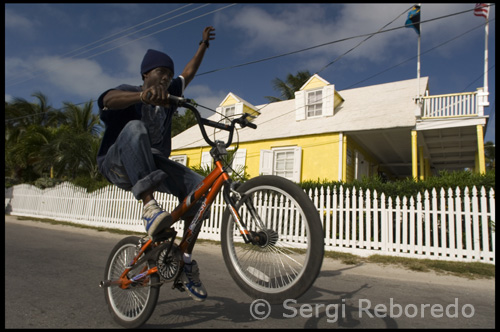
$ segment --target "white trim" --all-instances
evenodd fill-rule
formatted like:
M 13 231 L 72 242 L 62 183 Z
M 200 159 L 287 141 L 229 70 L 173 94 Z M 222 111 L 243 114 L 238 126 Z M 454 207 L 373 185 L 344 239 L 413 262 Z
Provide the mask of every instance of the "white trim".
M 338 181 L 342 181 L 342 177 L 343 155 L 343 133 L 339 133 L 339 146 L 338 171 Z

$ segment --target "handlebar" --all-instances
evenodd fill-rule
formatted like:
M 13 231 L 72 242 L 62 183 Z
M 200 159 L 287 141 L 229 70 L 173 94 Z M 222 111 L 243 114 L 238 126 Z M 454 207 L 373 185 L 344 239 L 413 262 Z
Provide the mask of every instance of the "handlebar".
M 171 95 L 169 95 L 168 98 L 171 103 L 176 106 L 186 108 L 192 111 L 197 121 L 204 139 L 211 147 L 216 147 L 216 143 L 209 139 L 204 126 L 208 126 L 219 129 L 224 130 L 229 132 L 228 140 L 224 147 L 228 148 L 232 143 L 233 135 L 236 123 L 240 124 L 241 128 L 248 127 L 255 129 L 258 127 L 255 124 L 250 122 L 247 118 L 252 117 L 249 113 L 245 113 L 238 118 L 232 120 L 230 125 L 224 124 L 219 122 L 215 122 L 201 117 L 200 113 L 195 106 L 195 102 L 193 100 Z

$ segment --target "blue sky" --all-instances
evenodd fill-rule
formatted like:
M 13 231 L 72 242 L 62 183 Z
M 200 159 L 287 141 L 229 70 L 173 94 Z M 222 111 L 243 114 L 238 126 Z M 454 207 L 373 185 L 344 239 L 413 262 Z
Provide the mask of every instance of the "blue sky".
M 32 94 L 38 90 L 47 96 L 51 105 L 59 109 L 63 102 L 81 103 L 96 99 L 105 90 L 123 83 L 142 85 L 139 69 L 141 61 L 147 49 L 151 48 L 163 51 L 173 57 L 178 75 L 197 49 L 204 27 L 210 25 L 216 27 L 216 40 L 211 43 L 196 77 L 185 92 L 185 96 L 214 109 L 230 91 L 256 106 L 268 103 L 264 96 L 279 96 L 272 86 L 273 78 L 285 79 L 287 74 L 305 70 L 316 73 L 367 37 L 350 38 L 376 32 L 391 22 L 384 30 L 395 29 L 374 36 L 318 73 L 340 90 L 415 78 L 417 74 L 417 35 L 413 28 L 403 28 L 411 4 L 216 4 L 177 4 L 5 4 L 5 100 L 10 101 L 15 96 L 34 102 Z M 483 84 L 485 36 L 484 27 L 478 27 L 486 21 L 470 12 L 452 15 L 473 8 L 475 4 L 422 4 L 421 12 L 421 76 L 429 76 L 430 95 L 476 91 Z M 490 115 L 485 141 L 495 141 L 495 6 L 491 7 L 489 19 L 489 103 L 485 113 Z M 316 46 L 326 43 L 330 44 L 293 54 L 234 68 L 227 68 Z M 425 22 L 443 16 L 449 17 Z

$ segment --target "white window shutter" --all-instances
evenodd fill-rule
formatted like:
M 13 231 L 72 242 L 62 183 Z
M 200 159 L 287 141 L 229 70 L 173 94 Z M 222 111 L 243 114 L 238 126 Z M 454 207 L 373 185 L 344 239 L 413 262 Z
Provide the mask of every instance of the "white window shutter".
M 335 92 L 334 85 L 328 85 L 324 87 L 322 92 L 323 96 L 323 114 L 326 116 L 333 116 L 334 114 L 334 96 Z
M 295 101 L 296 117 L 296 121 L 306 120 L 306 106 L 305 91 L 296 91 L 295 94 Z
M 210 154 L 210 152 L 202 152 L 201 167 L 203 169 L 207 168 L 211 169 L 212 167 L 212 157 Z
M 293 176 L 292 181 L 299 183 L 301 180 L 301 166 L 302 162 L 301 151 L 301 147 L 295 147 L 294 150 L 294 161 Z
M 273 151 L 269 150 L 261 150 L 260 153 L 260 167 L 259 174 L 268 175 L 272 175 L 273 173 L 273 160 L 274 155 Z
M 240 102 L 235 104 L 235 115 L 243 114 L 243 106 L 244 106 L 243 102 Z
M 217 119 L 214 121 L 218 122 L 216 121 L 221 121 L 222 119 L 223 109 L 222 107 L 217 107 L 216 109 L 217 115 Z
M 236 152 L 234 158 L 232 165 L 232 167 L 236 172 L 241 174 L 242 176 L 243 174 L 243 173 L 246 161 L 246 149 L 239 148 Z

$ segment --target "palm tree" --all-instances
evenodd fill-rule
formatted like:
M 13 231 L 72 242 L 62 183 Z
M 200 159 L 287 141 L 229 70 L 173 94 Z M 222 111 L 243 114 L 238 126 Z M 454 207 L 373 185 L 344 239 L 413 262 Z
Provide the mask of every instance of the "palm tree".
M 40 92 L 36 92 L 32 96 L 36 97 L 39 103 L 31 103 L 22 98 L 14 98 L 13 103 L 5 103 L 5 117 L 6 121 L 5 140 L 5 152 L 6 174 L 27 181 L 32 180 L 32 178 L 40 175 L 39 173 L 44 167 L 40 165 L 33 167 L 43 159 L 40 153 L 42 146 L 50 141 L 51 132 L 48 128 L 53 128 L 57 123 L 60 112 L 48 104 L 47 97 Z
M 63 116 L 62 123 L 66 124 L 72 129 L 79 133 L 87 133 L 93 135 L 97 135 L 101 131 L 102 127 L 99 116 L 92 113 L 93 106 L 93 102 L 89 101 L 82 106 L 84 107 L 79 107 L 79 106 L 69 102 L 64 102 L 62 114 Z
M 58 163 L 57 174 L 62 174 L 67 173 L 70 177 L 75 178 L 79 171 L 83 170 L 89 174 L 91 178 L 95 178 L 98 174 L 96 157 L 100 142 L 99 134 L 102 126 L 98 115 L 92 113 L 93 102 L 86 102 L 82 107 L 68 102 L 64 102 L 62 124 L 60 127 L 58 135 L 54 140 L 52 144 L 55 148 L 57 152 L 56 157 Z
M 283 101 L 284 100 L 295 99 L 295 92 L 299 90 L 311 76 L 310 72 L 306 70 L 304 71 L 299 71 L 296 75 L 288 74 L 285 81 L 281 80 L 280 78 L 276 78 L 272 81 L 274 90 L 278 91 L 280 93 L 280 97 L 266 96 L 264 97 L 271 102 Z

